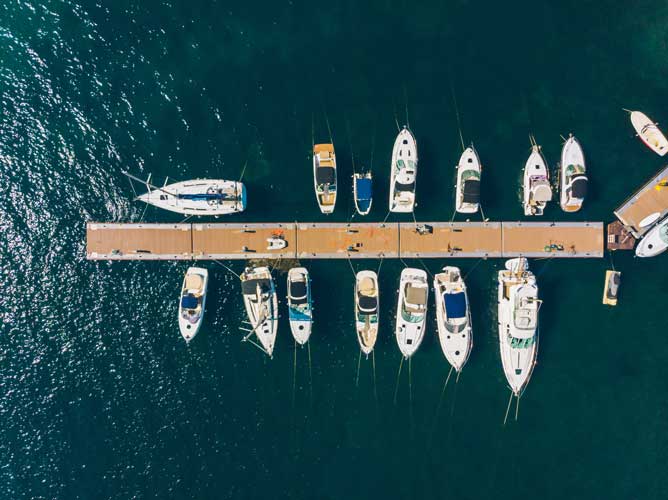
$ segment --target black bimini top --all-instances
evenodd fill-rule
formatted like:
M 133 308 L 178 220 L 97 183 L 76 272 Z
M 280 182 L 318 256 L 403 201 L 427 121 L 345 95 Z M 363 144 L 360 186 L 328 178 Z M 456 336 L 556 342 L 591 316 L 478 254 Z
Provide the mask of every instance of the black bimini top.
M 587 177 L 583 175 L 579 176 L 575 176 L 572 181 L 571 188 L 572 197 L 580 199 L 584 199 L 587 193 Z
M 306 283 L 302 281 L 298 281 L 296 282 L 291 282 L 290 287 L 290 297 L 291 301 L 295 304 L 302 304 L 307 302 L 307 292 Z
M 317 184 L 335 184 L 335 169 L 332 167 L 317 167 L 316 170 L 316 180 Z
M 476 179 L 470 179 L 465 181 L 464 180 L 463 191 L 463 202 L 468 203 L 478 203 L 480 199 L 480 181 Z
M 415 182 L 410 183 L 408 184 L 404 184 L 397 182 L 395 185 L 395 190 L 398 191 L 414 191 L 415 187 Z
M 376 313 L 377 307 L 377 301 L 376 297 L 372 297 L 360 294 L 358 294 L 358 301 L 361 312 L 368 314 L 372 314 Z
M 245 295 L 255 295 L 257 291 L 257 286 L 260 286 L 261 293 L 269 292 L 271 288 L 271 284 L 269 279 L 260 278 L 262 279 L 254 279 L 242 281 L 242 293 Z

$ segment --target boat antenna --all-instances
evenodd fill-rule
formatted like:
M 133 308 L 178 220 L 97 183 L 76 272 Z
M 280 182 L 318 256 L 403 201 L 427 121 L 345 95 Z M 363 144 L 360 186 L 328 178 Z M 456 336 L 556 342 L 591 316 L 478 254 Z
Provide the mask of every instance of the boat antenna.
M 510 397 L 508 401 L 507 409 L 506 410 L 504 419 L 503 424 L 504 427 L 506 424 L 509 412 L 509 411 L 514 394 L 511 390 L 510 395 Z

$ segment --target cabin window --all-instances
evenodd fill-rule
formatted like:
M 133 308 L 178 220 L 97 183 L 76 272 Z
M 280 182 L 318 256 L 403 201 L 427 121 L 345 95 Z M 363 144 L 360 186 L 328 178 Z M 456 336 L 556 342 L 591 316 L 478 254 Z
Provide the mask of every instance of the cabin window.
M 405 138 L 403 141 L 404 146 L 405 145 L 409 143 L 408 142 Z

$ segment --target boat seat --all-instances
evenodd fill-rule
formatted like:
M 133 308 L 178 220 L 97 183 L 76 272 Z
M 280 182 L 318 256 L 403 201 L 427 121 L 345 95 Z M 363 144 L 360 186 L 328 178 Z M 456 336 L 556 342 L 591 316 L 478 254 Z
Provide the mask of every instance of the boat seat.
M 193 290 L 201 290 L 203 287 L 203 279 L 200 275 L 194 274 L 189 274 L 186 278 L 185 288 Z

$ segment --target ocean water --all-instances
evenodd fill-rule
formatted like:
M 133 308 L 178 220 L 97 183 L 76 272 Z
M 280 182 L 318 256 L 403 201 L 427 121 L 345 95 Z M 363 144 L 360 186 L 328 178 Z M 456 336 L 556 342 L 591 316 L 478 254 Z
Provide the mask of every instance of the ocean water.
M 495 279 L 501 260 L 426 260 L 431 273 L 446 264 L 459 265 L 467 276 L 474 323 L 474 351 L 458 382 L 442 389 L 449 369 L 436 340 L 433 312 L 425 341 L 411 363 L 402 365 L 392 333 L 400 262 L 385 260 L 380 271 L 382 316 L 375 360 L 359 360 L 352 313 L 353 276 L 347 261 L 305 261 L 312 275 L 317 317 L 309 349 L 294 349 L 284 311 L 272 361 L 239 338 L 243 309 L 237 279 L 212 261 L 205 325 L 189 347 L 181 340 L 176 323 L 177 296 L 187 262 L 86 262 L 86 221 L 180 221 L 180 217 L 136 204 L 123 170 L 161 180 L 201 177 L 238 178 L 245 163 L 249 210 L 226 221 L 347 221 L 353 210 L 346 183 L 354 168 L 373 168 L 376 198 L 369 222 L 386 217 L 390 153 L 398 124 L 410 123 L 420 146 L 417 219 L 448 221 L 452 216 L 454 167 L 461 151 L 459 127 L 465 143 L 474 142 L 484 164 L 482 197 L 486 216 L 493 220 L 522 220 L 518 181 L 533 133 L 553 168 L 558 160 L 562 137 L 573 131 L 583 144 L 590 174 L 590 195 L 581 213 L 565 216 L 553 202 L 544 220 L 612 220 L 612 210 L 664 164 L 635 138 L 623 107 L 643 110 L 660 123 L 667 120 L 668 70 L 667 5 L 640 0 L 627 5 L 609 1 L 511 2 L 299 2 L 5 0 L 0 6 L 0 264 L 3 292 L 0 296 L 0 498 L 70 499 L 441 498 L 555 498 L 660 499 L 668 497 L 668 359 L 665 256 L 642 262 L 623 252 L 597 260 L 532 260 L 543 300 L 538 366 L 521 401 L 518 420 L 502 425 L 509 394 L 501 368 L 496 328 Z M 320 215 L 312 191 L 310 142 L 328 140 L 328 123 L 336 146 L 342 190 L 334 216 Z M 604 270 L 613 265 L 624 274 L 618 307 L 601 306 Z M 354 261 L 354 269 L 377 268 L 378 261 Z M 275 273 L 280 294 L 285 294 L 285 274 Z

